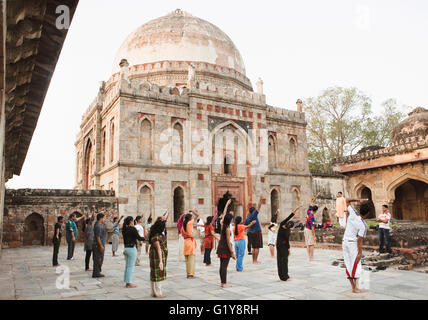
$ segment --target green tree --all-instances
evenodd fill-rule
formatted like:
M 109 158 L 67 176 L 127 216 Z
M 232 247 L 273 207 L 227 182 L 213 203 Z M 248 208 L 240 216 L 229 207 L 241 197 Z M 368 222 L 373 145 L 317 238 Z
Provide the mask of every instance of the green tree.
M 382 113 L 377 116 L 372 113 L 371 106 L 371 99 L 365 94 L 356 88 L 331 87 L 323 91 L 320 96 L 306 99 L 304 103 L 304 109 L 308 123 L 307 130 L 309 163 L 311 169 L 324 170 L 332 170 L 332 159 L 354 154 L 363 147 L 374 146 L 388 146 L 393 128 L 406 116 L 403 111 L 406 107 L 398 105 L 396 99 L 389 99 L 382 103 Z
M 366 137 L 365 136 L 364 146 L 381 146 L 386 147 L 390 145 L 392 133 L 394 128 L 405 118 L 409 108 L 408 106 L 398 104 L 396 99 L 391 98 L 381 103 L 382 109 L 380 115 L 372 117 L 372 119 L 368 122 L 367 127 L 365 131 Z
M 330 170 L 332 166 L 332 159 L 354 153 L 357 149 L 363 146 L 366 138 L 365 128 L 368 126 L 372 112 L 371 109 L 371 99 L 356 88 L 331 87 L 323 91 L 320 96 L 307 99 L 304 104 L 304 110 L 306 114 L 308 123 L 307 131 L 308 137 L 308 143 L 309 163 L 311 169 L 326 170 Z

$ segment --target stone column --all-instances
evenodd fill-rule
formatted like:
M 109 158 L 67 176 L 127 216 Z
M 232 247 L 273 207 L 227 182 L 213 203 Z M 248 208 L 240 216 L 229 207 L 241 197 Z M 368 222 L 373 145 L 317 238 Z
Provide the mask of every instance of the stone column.
M 302 112 L 302 100 L 300 99 L 299 98 L 296 102 L 297 107 L 297 111 L 300 112 Z

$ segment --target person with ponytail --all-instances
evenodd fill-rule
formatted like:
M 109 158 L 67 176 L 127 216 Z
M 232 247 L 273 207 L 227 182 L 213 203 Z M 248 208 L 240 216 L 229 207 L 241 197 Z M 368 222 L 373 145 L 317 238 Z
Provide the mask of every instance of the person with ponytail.
M 124 253 L 126 261 L 124 276 L 124 281 L 126 284 L 126 288 L 134 288 L 137 286 L 132 283 L 132 279 L 135 265 L 137 258 L 137 251 L 136 247 L 137 245 L 137 241 L 145 241 L 144 237 L 140 236 L 138 231 L 134 226 L 134 220 L 132 216 L 129 216 L 125 218 L 122 231 L 124 244 Z
M 236 257 L 232 247 L 231 240 L 231 236 L 230 225 L 234 215 L 228 214 L 223 215 L 221 226 L 221 231 L 220 240 L 217 249 L 217 254 L 220 259 L 220 268 L 219 272 L 221 281 L 221 287 L 225 288 L 230 286 L 227 282 L 227 269 L 230 259 L 231 258 L 236 259 Z
M 211 252 L 214 246 L 214 239 L 215 239 L 219 240 L 216 235 L 214 231 L 213 220 L 213 216 L 208 216 L 207 219 L 206 223 L 204 226 L 204 232 L 205 236 L 203 241 L 204 251 L 204 258 L 203 263 L 207 265 L 205 266 L 210 266 L 211 264 Z
M 166 229 L 166 222 L 169 215 L 167 210 L 162 217 L 158 217 L 154 224 L 151 227 L 149 237 L 149 241 L 150 247 L 149 251 L 150 271 L 150 275 L 152 294 L 151 292 L 152 297 L 158 298 L 162 298 L 166 296 L 162 292 L 160 282 L 166 279 L 166 268 L 168 251 L 166 237 L 164 233 Z
M 189 279 L 194 278 L 195 264 L 196 242 L 193 235 L 193 228 L 194 222 L 199 216 L 197 213 L 196 209 L 189 210 L 189 213 L 186 214 L 183 219 L 183 226 L 181 232 L 184 239 L 184 244 L 183 253 L 185 257 L 187 278 Z
M 249 228 L 256 223 L 256 221 L 252 221 L 249 225 L 246 225 L 242 224 L 242 218 L 243 217 L 239 216 L 235 218 L 235 226 L 233 230 L 234 239 L 235 243 L 236 267 L 236 271 L 241 272 L 243 271 L 243 260 L 245 253 L 246 246 L 246 242 L 244 232 Z

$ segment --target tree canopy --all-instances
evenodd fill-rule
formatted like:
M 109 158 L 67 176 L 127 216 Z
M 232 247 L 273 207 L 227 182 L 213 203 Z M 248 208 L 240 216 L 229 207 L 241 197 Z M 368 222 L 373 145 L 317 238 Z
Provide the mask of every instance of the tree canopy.
M 372 102 L 369 96 L 356 88 L 331 87 L 326 89 L 317 97 L 308 98 L 304 102 L 304 109 L 308 124 L 307 128 L 309 163 L 311 169 L 324 170 L 331 170 L 333 159 L 355 153 L 363 147 L 376 146 L 388 147 L 393 128 L 405 117 L 406 106 L 398 106 L 396 99 L 389 99 L 382 103 L 382 111 L 378 116 L 372 112 Z

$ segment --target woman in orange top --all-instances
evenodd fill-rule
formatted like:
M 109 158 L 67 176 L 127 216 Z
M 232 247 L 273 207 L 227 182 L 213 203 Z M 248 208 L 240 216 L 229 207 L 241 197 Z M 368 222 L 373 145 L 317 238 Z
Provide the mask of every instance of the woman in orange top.
M 183 227 L 181 233 L 184 239 L 184 248 L 183 252 L 185 257 L 186 263 L 186 268 L 187 278 L 194 278 L 196 245 L 196 242 L 193 236 L 193 228 L 194 222 L 198 217 L 197 210 L 189 210 L 189 213 L 184 216 Z
M 213 216 L 209 216 L 206 223 L 204 227 L 205 231 L 204 232 L 205 236 L 203 244 L 204 250 L 204 258 L 203 263 L 207 264 L 205 265 L 210 267 L 211 263 L 211 252 L 213 248 L 214 243 L 214 239 L 215 239 L 219 240 L 215 234 L 214 230 L 213 221 Z

